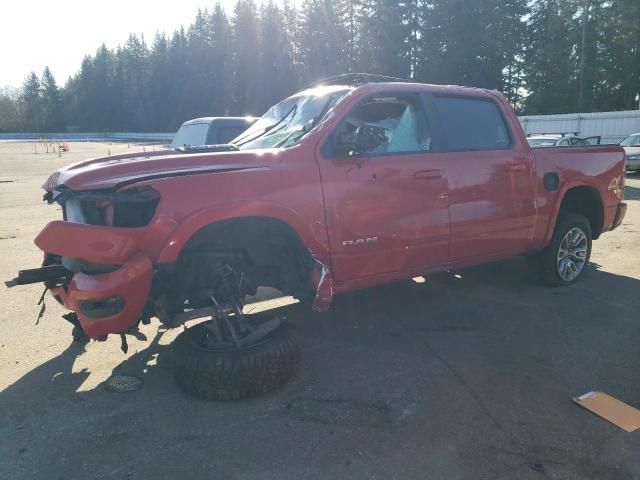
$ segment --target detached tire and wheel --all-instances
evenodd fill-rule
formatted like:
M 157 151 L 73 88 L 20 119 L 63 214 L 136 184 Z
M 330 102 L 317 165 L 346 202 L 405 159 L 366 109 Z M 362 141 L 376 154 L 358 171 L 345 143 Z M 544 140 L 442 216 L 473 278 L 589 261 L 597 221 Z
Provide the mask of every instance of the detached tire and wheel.
M 185 393 L 206 400 L 227 401 L 248 398 L 273 391 L 287 383 L 294 375 L 300 360 L 300 350 L 289 325 L 285 324 L 254 345 L 239 349 L 215 350 L 206 347 L 204 340 L 209 330 L 202 322 L 182 332 L 173 343 L 176 380 L 178 384 Z
M 530 258 L 530 262 L 538 269 L 542 280 L 547 285 L 556 287 L 574 283 L 580 279 L 585 271 L 590 259 L 592 244 L 592 235 L 589 221 L 583 215 L 560 211 L 553 235 L 549 244 L 544 250 Z

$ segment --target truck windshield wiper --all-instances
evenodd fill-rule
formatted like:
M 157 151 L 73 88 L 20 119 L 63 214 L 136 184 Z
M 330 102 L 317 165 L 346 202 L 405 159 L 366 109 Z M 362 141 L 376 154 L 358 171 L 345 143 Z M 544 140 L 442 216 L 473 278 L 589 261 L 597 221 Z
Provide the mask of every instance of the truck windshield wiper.
M 174 149 L 176 151 L 180 153 L 185 153 L 189 154 L 194 153 L 205 153 L 216 152 L 235 151 L 239 150 L 237 146 L 232 144 L 216 144 L 212 145 L 208 145 L 190 146 L 186 145 L 183 147 L 178 147 Z
M 277 122 L 264 128 L 260 133 L 255 136 L 250 138 L 251 139 L 244 140 L 234 144 L 238 147 L 255 140 L 269 133 L 273 134 L 280 129 L 274 130 L 277 126 L 283 123 L 285 119 L 289 117 L 293 113 L 297 110 L 297 104 L 294 104 L 290 110 Z

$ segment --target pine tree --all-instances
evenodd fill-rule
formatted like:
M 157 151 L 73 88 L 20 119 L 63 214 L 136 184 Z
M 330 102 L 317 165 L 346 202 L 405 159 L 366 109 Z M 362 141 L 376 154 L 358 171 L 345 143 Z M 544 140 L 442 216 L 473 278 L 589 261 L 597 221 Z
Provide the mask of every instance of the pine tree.
M 288 0 L 284 0 L 282 9 L 283 13 L 284 28 L 287 38 L 287 47 L 290 53 L 291 61 L 295 69 L 300 63 L 300 59 L 299 50 L 300 46 L 299 29 L 299 12 L 294 4 Z
M 229 100 L 232 93 L 232 51 L 231 26 L 227 15 L 220 3 L 216 3 L 212 12 L 208 20 L 208 33 L 210 49 L 209 55 L 211 60 L 212 70 L 211 83 L 208 87 L 213 95 L 210 107 L 210 115 L 225 115 L 230 111 L 232 106 Z
M 18 131 L 20 127 L 20 114 L 19 97 L 15 89 L 5 88 L 7 89 L 0 89 L 0 132 L 5 131 Z
M 359 65 L 358 59 L 359 55 L 359 44 L 360 30 L 358 10 L 358 3 L 354 0 L 345 0 L 338 3 L 338 19 L 341 24 L 345 35 L 345 47 L 344 45 L 346 71 L 351 72 L 355 72 Z
M 525 87 L 530 93 L 525 102 L 525 113 L 533 114 L 568 113 L 576 110 L 576 60 L 574 52 L 577 44 L 577 30 L 572 20 L 575 14 L 575 7 L 570 0 L 538 0 L 533 4 L 524 54 Z
M 186 87 L 189 74 L 187 62 L 187 52 L 188 48 L 186 34 L 184 28 L 180 28 L 174 32 L 170 40 L 167 54 L 169 67 L 171 71 L 168 78 L 170 79 L 171 93 L 164 103 L 164 108 L 170 123 L 164 127 L 170 130 L 176 130 L 182 122 L 191 118 L 190 114 L 185 107 L 187 97 L 194 94 L 188 91 Z
M 584 63 L 580 59 L 578 76 L 582 73 L 583 82 L 582 111 L 594 110 L 598 111 L 610 109 L 611 104 L 623 109 L 637 109 L 635 94 L 640 91 L 640 19 L 640 3 L 633 0 L 590 0 L 587 23 L 581 21 L 581 27 L 586 26 L 585 33 Z M 584 52 L 581 47 L 578 52 Z
M 151 114 L 150 129 L 156 131 L 161 131 L 168 128 L 171 122 L 170 113 L 166 103 L 176 94 L 175 90 L 176 86 L 172 83 L 173 69 L 169 62 L 169 43 L 165 34 L 157 32 L 152 43 L 149 55 L 149 106 Z
M 306 0 L 298 7 L 289 0 L 266 0 L 258 10 L 253 0 L 238 0 L 230 18 L 218 2 L 210 12 L 199 11 L 191 25 L 168 36 L 157 34 L 149 50 L 142 38 L 132 35 L 125 44 L 111 50 L 104 46 L 83 60 L 78 72 L 67 81 L 63 90 L 43 78 L 42 90 L 36 75 L 27 77 L 18 104 L 24 130 L 58 129 L 59 120 L 50 120 L 51 102 L 57 88 L 69 128 L 80 130 L 175 130 L 182 121 L 201 115 L 260 114 L 267 107 L 313 80 L 350 71 L 365 71 L 435 83 L 467 85 L 500 89 L 517 110 L 529 113 L 546 113 L 637 108 L 634 98 L 640 84 L 640 3 L 636 0 L 360 0 Z M 9 101 L 2 97 L 3 112 L 12 110 Z
M 605 27 L 606 61 L 604 68 L 603 85 L 597 92 L 597 108 L 603 110 L 610 109 L 612 104 L 621 109 L 638 109 L 638 104 L 635 97 L 640 91 L 640 20 L 640 3 L 636 0 L 611 0 L 610 23 Z
M 294 75 L 286 31 L 284 29 L 284 19 L 282 11 L 271 0 L 261 8 L 260 29 L 260 42 L 261 46 L 260 71 L 261 94 L 257 104 L 257 111 L 262 113 L 270 106 L 294 91 L 297 83 Z
M 348 34 L 345 25 L 341 22 L 343 11 L 340 1 L 326 0 L 306 0 L 302 6 L 300 25 L 300 59 L 303 66 L 302 74 L 304 83 L 326 77 L 343 73 L 348 70 L 348 57 L 346 49 Z
M 65 125 L 61 94 L 54 77 L 48 66 L 46 66 L 41 77 L 42 101 L 42 130 L 46 132 L 63 132 Z
M 213 87 L 215 66 L 211 63 L 211 57 L 209 33 L 209 16 L 206 10 L 198 10 L 195 21 L 187 31 L 186 69 L 186 82 L 185 87 L 188 94 L 184 96 L 184 103 L 183 108 L 194 117 L 210 115 L 211 107 L 213 100 Z
M 526 0 L 479 0 L 472 2 L 464 0 L 427 0 L 423 5 L 422 15 L 424 20 L 421 38 L 423 57 L 419 70 L 418 79 L 436 83 L 465 85 L 505 90 L 503 77 L 509 65 L 514 69 L 513 57 L 515 52 L 519 51 L 525 26 L 520 19 L 527 13 Z
M 23 121 L 25 130 L 33 132 L 41 132 L 42 120 L 42 100 L 40 88 L 40 82 L 35 72 L 30 72 L 25 81 L 22 88 L 21 102 L 24 115 Z
M 91 110 L 91 120 L 96 129 L 101 130 L 106 129 L 117 130 L 122 118 L 127 114 L 124 110 L 122 92 L 115 89 L 114 79 L 117 67 L 115 55 L 104 44 L 99 47 L 93 59 L 89 90 L 93 100 L 88 103 Z
M 529 12 L 528 2 L 524 0 L 504 0 L 500 2 L 494 2 L 493 12 L 495 13 L 495 29 L 492 35 L 494 38 L 492 42 L 493 48 L 497 49 L 500 55 L 495 58 L 496 62 L 494 74 L 497 82 L 496 89 L 500 90 L 507 98 L 515 109 L 521 109 L 522 95 L 524 84 L 524 77 L 523 73 L 524 63 L 522 52 L 524 48 L 527 29 L 526 23 L 522 20 Z
M 233 103 L 230 110 L 235 114 L 244 115 L 258 114 L 259 88 L 261 79 L 259 75 L 260 51 L 257 12 L 253 0 L 239 0 L 236 4 L 232 21 L 233 39 Z
M 403 2 L 388 0 L 365 0 L 362 4 L 359 12 L 361 28 L 360 46 L 361 56 L 361 68 L 369 72 L 404 78 L 410 78 L 412 71 L 412 53 L 410 43 L 414 25 L 411 10 L 413 4 L 407 1 Z
M 116 62 L 115 89 L 121 101 L 120 120 L 127 130 L 140 131 L 145 131 L 149 130 L 150 114 L 150 103 L 148 86 L 149 80 L 149 53 L 144 38 L 131 34 L 125 44 L 116 52 Z

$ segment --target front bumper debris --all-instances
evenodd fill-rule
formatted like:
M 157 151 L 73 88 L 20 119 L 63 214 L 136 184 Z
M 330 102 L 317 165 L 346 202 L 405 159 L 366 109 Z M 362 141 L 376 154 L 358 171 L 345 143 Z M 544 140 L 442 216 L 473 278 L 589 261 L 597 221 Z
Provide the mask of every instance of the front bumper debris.
M 68 309 L 76 312 L 80 325 L 89 338 L 99 338 L 111 333 L 124 333 L 137 323 L 141 316 L 149 294 L 151 285 L 153 268 L 150 259 L 142 254 L 138 254 L 114 272 L 96 275 L 90 275 L 82 273 L 75 273 L 68 284 L 50 289 L 52 295 Z
M 9 286 L 43 282 L 56 300 L 77 315 L 77 322 L 89 338 L 101 338 L 108 334 L 127 332 L 139 322 L 150 294 L 153 272 L 153 265 L 149 255 L 141 248 L 149 243 L 149 231 L 145 228 L 127 228 L 96 226 L 62 221 L 50 222 L 40 233 L 35 240 L 36 245 L 45 252 L 45 265 L 41 268 L 21 271 L 15 279 L 5 283 Z
M 314 264 L 312 274 L 312 286 L 315 291 L 315 295 L 312 304 L 312 309 L 317 312 L 324 312 L 328 310 L 331 304 L 333 296 L 333 279 L 329 267 L 319 259 L 314 258 Z
M 24 285 L 44 282 L 46 283 L 59 281 L 65 283 L 69 280 L 73 273 L 61 265 L 47 265 L 40 268 L 21 270 L 16 278 L 5 282 L 5 285 L 10 288 L 19 285 Z

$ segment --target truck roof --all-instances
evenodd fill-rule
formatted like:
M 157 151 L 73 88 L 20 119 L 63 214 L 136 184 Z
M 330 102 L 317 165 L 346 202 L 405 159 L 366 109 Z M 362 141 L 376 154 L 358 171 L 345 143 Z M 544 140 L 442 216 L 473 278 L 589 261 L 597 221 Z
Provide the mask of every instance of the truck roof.
M 244 122 L 248 123 L 256 120 L 256 117 L 248 116 L 243 117 L 200 117 L 186 121 L 181 125 L 187 125 L 205 123 L 209 124 L 213 123 L 222 122 L 231 122 L 235 123 Z
M 413 80 L 387 76 L 363 73 L 351 73 L 325 78 L 308 85 L 298 92 L 313 88 L 332 85 L 337 86 L 342 85 L 346 87 L 358 87 L 373 84 L 380 90 L 390 90 L 397 89 L 399 83 L 412 90 L 437 91 L 443 93 L 457 93 L 464 94 L 475 93 L 497 95 L 501 95 L 497 90 L 493 90 L 481 88 L 453 85 L 442 85 L 422 83 Z

